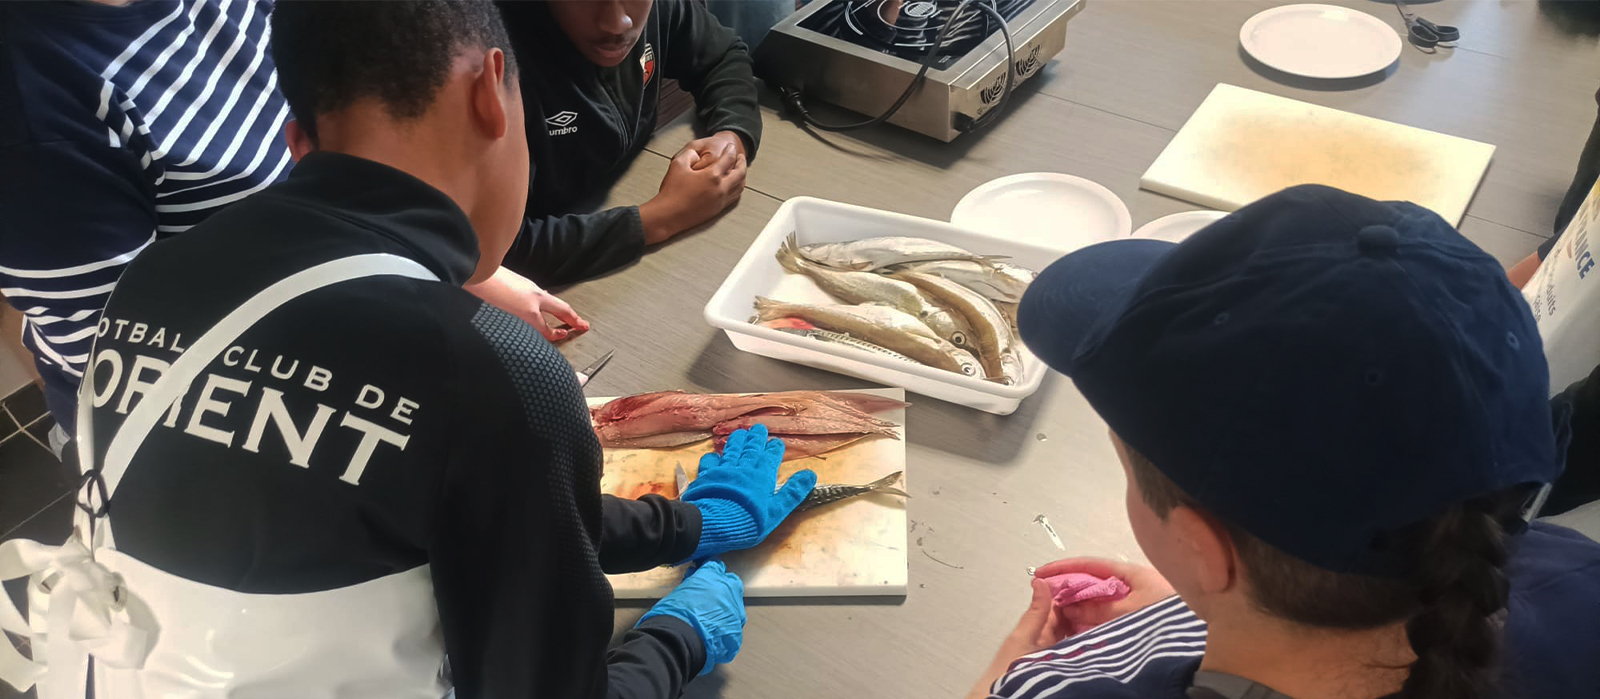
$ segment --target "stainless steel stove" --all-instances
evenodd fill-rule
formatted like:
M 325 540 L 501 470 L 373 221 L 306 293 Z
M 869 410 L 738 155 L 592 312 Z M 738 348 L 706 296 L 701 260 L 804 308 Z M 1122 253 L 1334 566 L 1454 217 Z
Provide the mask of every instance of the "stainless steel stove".
M 833 103 L 867 115 L 879 115 L 898 99 L 933 50 L 937 54 L 924 82 L 888 122 L 947 142 L 983 123 L 977 121 L 1000 103 L 1005 89 L 1007 50 L 996 19 L 970 5 L 956 20 L 939 47 L 933 47 L 936 36 L 959 6 L 958 0 L 815 0 L 775 27 L 756 50 L 757 74 L 772 87 L 797 89 L 807 98 Z M 1006 21 L 1014 47 L 1016 85 L 1035 74 L 1064 47 L 1067 20 L 1081 10 L 1083 0 L 973 0 L 973 4 L 991 1 Z

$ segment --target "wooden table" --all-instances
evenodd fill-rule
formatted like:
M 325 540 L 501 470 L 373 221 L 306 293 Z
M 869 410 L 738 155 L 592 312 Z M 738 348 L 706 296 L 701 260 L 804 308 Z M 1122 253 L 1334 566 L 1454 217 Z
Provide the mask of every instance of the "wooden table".
M 633 268 L 562 292 L 596 328 L 562 349 L 578 366 L 613 348 L 618 356 L 587 390 L 593 396 L 675 388 L 715 392 L 863 387 L 860 381 L 739 352 L 701 319 L 701 308 L 784 198 L 807 195 L 944 219 L 962 194 L 984 181 L 1018 172 L 1059 171 L 1099 181 L 1127 201 L 1136 226 L 1163 215 L 1199 207 L 1137 189 L 1140 175 L 1216 82 L 1225 82 L 1496 144 L 1500 148 L 1462 227 L 1469 237 L 1508 264 L 1528 254 L 1546 236 L 1596 112 L 1594 92 L 1600 85 L 1600 52 L 1594 40 L 1563 36 L 1530 0 L 1448 0 L 1415 8 L 1434 21 L 1462 26 L 1463 47 L 1429 56 L 1407 47 L 1396 69 L 1384 79 L 1322 89 L 1306 83 L 1283 84 L 1249 66 L 1238 50 L 1237 30 L 1249 16 L 1276 3 L 1230 0 L 1093 0 L 1069 25 L 1067 48 L 1049 68 L 1018 91 L 1006 116 L 989 131 L 946 144 L 890 127 L 818 140 L 767 109 L 763 143 L 741 204 L 711 225 L 655 250 Z M 1025 567 L 1065 556 L 1032 520 L 1048 515 L 1071 553 L 1142 559 L 1122 510 L 1123 478 L 1101 422 L 1067 380 L 1055 375 L 1013 415 L 1003 418 L 916 396 L 908 413 L 908 459 L 912 470 L 910 594 L 904 599 L 754 603 L 740 659 L 691 685 L 688 697 L 926 697 L 963 695 L 1028 601 Z M 608 205 L 639 203 L 655 193 L 667 160 L 693 133 L 686 122 L 664 130 L 615 186 Z M 1405 32 L 1393 6 L 1364 0 L 1333 0 L 1372 14 Z M 617 629 L 632 625 L 644 607 L 619 608 Z

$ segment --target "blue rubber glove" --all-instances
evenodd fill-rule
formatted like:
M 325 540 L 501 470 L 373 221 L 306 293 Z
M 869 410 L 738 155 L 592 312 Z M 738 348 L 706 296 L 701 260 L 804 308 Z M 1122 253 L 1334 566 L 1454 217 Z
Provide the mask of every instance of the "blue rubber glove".
M 786 448 L 780 439 L 769 439 L 766 426 L 756 425 L 750 429 L 736 431 L 730 436 L 721 455 L 709 453 L 701 459 L 697 475 L 680 496 L 680 500 L 696 505 L 702 512 L 702 534 L 691 559 L 700 560 L 723 553 L 750 548 L 760 543 L 802 502 L 816 485 L 816 474 L 810 470 L 802 470 L 792 475 L 780 490 L 777 486 L 777 475 Z
M 689 572 L 682 583 L 641 617 L 639 624 L 655 616 L 670 616 L 682 620 L 695 630 L 703 642 L 706 650 L 706 662 L 699 675 L 709 674 L 716 665 L 731 662 L 736 656 L 742 644 L 742 630 L 747 620 L 743 599 L 743 584 L 738 576 L 729 572 L 720 560 L 710 560 Z

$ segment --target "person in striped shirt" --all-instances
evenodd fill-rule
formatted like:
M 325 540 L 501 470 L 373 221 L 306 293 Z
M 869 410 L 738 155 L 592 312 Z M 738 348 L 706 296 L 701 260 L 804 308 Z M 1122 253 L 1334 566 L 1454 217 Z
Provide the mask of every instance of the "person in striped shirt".
M 58 444 L 73 431 L 77 391 L 103 307 L 126 264 L 152 243 L 189 229 L 220 209 L 284 178 L 293 164 L 282 133 L 290 115 L 281 96 L 269 48 L 272 0 L 97 0 L 93 2 L 0 2 L 0 283 L 0 294 L 25 316 L 22 341 L 33 352 L 48 404 L 62 431 L 52 437 Z M 487 282 L 469 289 L 536 326 L 548 339 L 558 340 L 589 327 L 568 306 L 525 279 L 503 269 Z M 572 328 L 551 328 L 544 319 L 546 311 Z
M 1432 213 L 1409 203 L 1375 201 L 1327 187 L 1301 186 L 1264 198 L 1176 244 L 1140 239 L 1107 242 L 1067 255 L 1039 275 L 1019 304 L 1020 335 L 1041 361 L 1069 376 L 1105 421 L 1126 473 L 1129 523 L 1152 568 L 1088 559 L 1061 560 L 1036 571 L 1033 601 L 971 697 L 1179 699 L 1551 699 L 1596 695 L 1600 675 L 1600 545 L 1573 531 L 1532 521 L 1561 470 L 1562 415 L 1552 422 L 1546 363 L 1532 314 L 1497 262 Z M 1056 606 L 1045 579 L 1069 572 L 1120 578 L 1133 590 L 1125 599 Z

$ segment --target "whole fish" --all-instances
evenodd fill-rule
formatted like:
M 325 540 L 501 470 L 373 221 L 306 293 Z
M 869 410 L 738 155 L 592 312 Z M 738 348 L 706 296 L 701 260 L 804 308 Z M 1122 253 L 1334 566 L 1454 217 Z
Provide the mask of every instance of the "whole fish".
M 892 277 L 911 283 L 961 312 L 972 327 L 977 341 L 977 354 L 982 362 L 986 378 L 1013 386 L 1021 377 L 1020 359 L 1009 323 L 991 301 L 974 291 L 951 280 L 925 273 L 902 271 L 890 273 Z
M 893 485 L 903 476 L 903 472 L 897 471 L 881 479 L 865 485 L 849 485 L 827 484 L 817 485 L 809 495 L 796 507 L 796 511 L 803 511 L 873 492 L 895 495 L 909 498 L 910 494 Z
M 939 337 L 917 318 L 896 309 L 880 306 L 811 305 L 784 303 L 758 296 L 756 302 L 757 318 L 762 321 L 786 317 L 798 317 L 821 328 L 842 333 L 904 355 L 920 363 L 969 376 L 978 375 L 982 368 L 970 353 Z
M 841 269 L 860 271 L 870 271 L 891 265 L 912 262 L 954 259 L 988 263 L 1005 257 L 978 255 L 958 247 L 929 239 L 906 237 L 877 237 L 846 242 L 814 244 L 801 247 L 799 253 L 813 262 Z
M 888 306 L 917 317 L 940 337 L 959 347 L 968 347 L 970 330 L 958 314 L 931 302 L 913 285 L 870 272 L 854 271 L 831 268 L 806 259 L 797 247 L 795 234 L 791 233 L 781 245 L 776 256 L 782 267 L 790 273 L 807 275 L 828 294 L 848 304 L 872 304 Z
M 786 327 L 775 328 L 782 332 L 819 341 L 857 348 L 892 358 L 915 363 L 915 361 L 899 353 L 857 339 L 847 334 L 818 329 L 819 328 L 802 329 Z
M 1005 262 L 982 263 L 965 260 L 939 260 L 896 265 L 890 270 L 926 273 L 945 278 L 967 287 L 996 302 L 1017 303 L 1035 277 L 1033 271 Z

